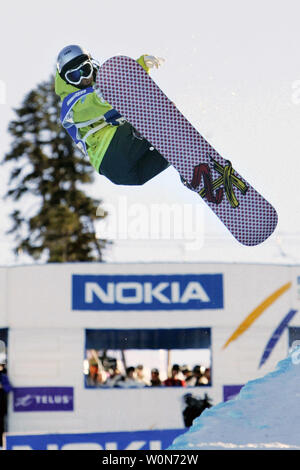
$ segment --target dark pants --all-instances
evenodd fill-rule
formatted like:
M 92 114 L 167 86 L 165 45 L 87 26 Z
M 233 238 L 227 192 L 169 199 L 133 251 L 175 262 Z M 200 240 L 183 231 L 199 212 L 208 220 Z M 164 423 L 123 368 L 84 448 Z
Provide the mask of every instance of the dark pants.
M 3 447 L 3 435 L 5 431 L 5 416 L 1 416 L 0 414 L 0 448 Z
M 4 446 L 3 445 L 3 434 L 5 431 L 5 419 L 7 412 L 7 394 L 4 390 L 1 385 L 0 385 L 0 447 Z M 1 384 L 1 375 L 0 377 L 0 384 Z
M 145 139 L 141 138 L 129 123 L 125 123 L 116 132 L 108 148 L 100 166 L 100 174 L 106 176 L 109 180 L 118 185 L 142 185 L 166 169 L 169 165 L 168 161 L 156 150 L 150 150 L 151 144 Z

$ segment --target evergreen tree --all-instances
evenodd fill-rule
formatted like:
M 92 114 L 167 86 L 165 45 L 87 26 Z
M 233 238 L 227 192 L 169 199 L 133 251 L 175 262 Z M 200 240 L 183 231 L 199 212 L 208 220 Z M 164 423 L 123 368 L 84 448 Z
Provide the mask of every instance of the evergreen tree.
M 84 193 L 83 186 L 93 181 L 93 170 L 90 164 L 73 142 L 59 122 L 60 102 L 54 91 L 54 79 L 52 76 L 49 81 L 40 84 L 26 96 L 20 108 L 14 110 L 18 118 L 9 123 L 9 131 L 13 138 L 11 149 L 2 162 L 11 162 L 11 170 L 8 190 L 5 197 L 14 201 L 16 208 L 11 215 L 14 224 L 9 232 L 14 234 L 16 240 L 15 253 L 25 252 L 36 260 L 45 259 L 49 262 L 96 261 L 103 261 L 103 252 L 108 242 L 96 238 L 95 228 L 96 212 L 101 201 L 95 200 Z

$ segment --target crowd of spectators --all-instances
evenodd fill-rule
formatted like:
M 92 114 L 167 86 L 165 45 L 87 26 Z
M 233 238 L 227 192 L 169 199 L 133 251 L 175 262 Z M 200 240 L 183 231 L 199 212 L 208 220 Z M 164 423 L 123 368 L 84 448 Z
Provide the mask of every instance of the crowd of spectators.
M 206 368 L 197 364 L 192 368 L 186 365 L 182 366 L 174 363 L 167 378 L 161 380 L 160 371 L 156 368 L 152 368 L 149 379 L 145 371 L 143 365 L 133 366 L 127 367 L 125 373 L 121 373 L 120 369 L 117 364 L 110 368 L 106 369 L 94 363 L 89 365 L 89 372 L 86 378 L 86 385 L 89 387 L 97 387 L 110 388 L 114 387 L 123 388 L 131 388 L 154 387 L 162 386 L 163 387 L 190 387 L 211 385 L 210 368 Z

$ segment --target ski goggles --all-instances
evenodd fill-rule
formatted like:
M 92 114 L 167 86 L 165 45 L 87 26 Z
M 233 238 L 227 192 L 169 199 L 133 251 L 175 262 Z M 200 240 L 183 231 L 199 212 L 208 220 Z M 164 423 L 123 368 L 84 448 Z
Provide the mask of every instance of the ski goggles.
M 87 60 L 74 69 L 68 70 L 65 74 L 65 78 L 68 82 L 69 83 L 73 85 L 78 85 L 81 83 L 82 79 L 88 79 L 92 77 L 93 73 L 93 66 L 90 60 Z

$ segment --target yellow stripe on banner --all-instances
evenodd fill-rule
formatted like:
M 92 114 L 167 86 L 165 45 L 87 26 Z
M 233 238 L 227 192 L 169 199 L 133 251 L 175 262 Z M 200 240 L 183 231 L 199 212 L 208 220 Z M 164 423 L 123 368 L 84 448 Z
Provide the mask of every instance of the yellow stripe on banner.
M 237 339 L 241 335 L 253 324 L 266 309 L 271 305 L 284 293 L 291 287 L 292 283 L 290 282 L 281 287 L 268 297 L 256 308 L 250 313 L 247 317 L 238 327 L 224 345 L 223 348 L 224 349 L 233 341 Z

